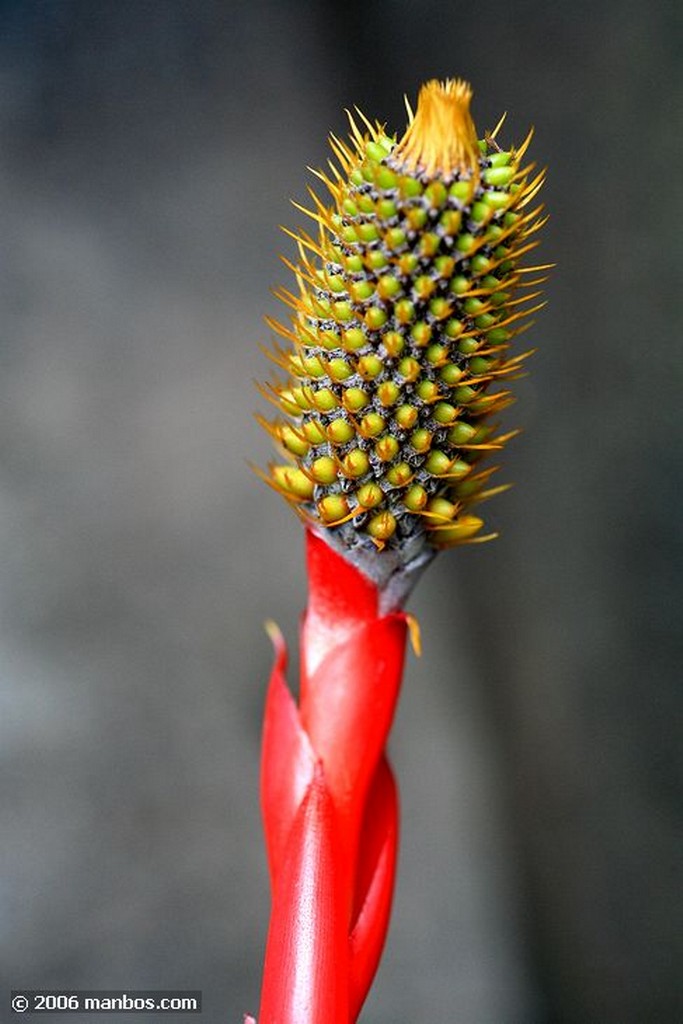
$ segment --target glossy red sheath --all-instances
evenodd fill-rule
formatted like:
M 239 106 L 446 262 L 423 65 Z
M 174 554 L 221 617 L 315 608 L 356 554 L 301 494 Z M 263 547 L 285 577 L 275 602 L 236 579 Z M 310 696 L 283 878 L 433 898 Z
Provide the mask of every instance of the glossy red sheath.
M 309 598 L 302 631 L 300 703 L 296 704 L 285 681 L 286 653 L 283 640 L 276 638 L 276 657 L 266 700 L 262 754 L 261 797 L 272 892 L 272 910 L 266 950 L 259 1024 L 352 1024 L 357 1018 L 377 968 L 388 925 L 395 874 L 398 828 L 397 790 L 384 751 L 397 700 L 403 668 L 407 623 L 402 611 L 379 615 L 379 589 L 311 531 L 307 531 Z

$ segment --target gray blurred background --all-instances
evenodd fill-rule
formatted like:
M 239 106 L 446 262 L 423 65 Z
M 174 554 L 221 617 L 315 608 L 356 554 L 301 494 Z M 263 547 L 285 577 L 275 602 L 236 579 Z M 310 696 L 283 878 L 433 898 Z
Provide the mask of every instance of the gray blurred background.
M 552 215 L 539 256 L 557 262 L 545 310 L 528 340 L 540 348 L 507 421 L 526 430 L 506 456 L 504 477 L 519 486 L 488 507 L 488 523 L 503 533 L 497 543 L 442 555 L 410 603 L 422 622 L 425 655 L 410 661 L 391 749 L 402 790 L 403 830 L 399 885 L 387 952 L 362 1018 L 367 1024 L 431 1021 L 464 1024 L 674 1024 L 683 1020 L 678 713 L 680 563 L 681 427 L 681 15 L 665 0 L 485 3 L 381 0 L 365 3 L 187 0 L 2 0 L 0 55 L 1 334 L 0 339 L 0 780 L 2 813 L 0 951 L 4 994 L 10 987 L 203 989 L 205 1024 L 236 1024 L 257 1006 L 268 897 L 257 797 L 260 717 L 271 656 L 262 620 L 274 617 L 293 642 L 305 594 L 299 523 L 245 466 L 271 457 L 268 441 L 250 417 L 259 402 L 250 381 L 268 375 L 262 314 L 278 312 L 268 289 L 287 279 L 276 252 L 292 250 L 276 225 L 299 222 L 287 199 L 305 197 L 306 165 L 325 162 L 327 131 L 345 132 L 344 107 L 354 104 L 401 130 L 404 101 L 428 77 L 459 75 L 472 80 L 480 130 L 510 111 L 502 141 L 518 141 L 535 122 L 534 159 L 550 168 L 545 198 Z

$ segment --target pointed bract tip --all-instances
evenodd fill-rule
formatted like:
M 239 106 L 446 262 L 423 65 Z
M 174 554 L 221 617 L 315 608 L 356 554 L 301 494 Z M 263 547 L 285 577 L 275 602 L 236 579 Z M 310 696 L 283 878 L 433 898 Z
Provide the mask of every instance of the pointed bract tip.
M 284 637 L 278 625 L 272 620 L 266 620 L 264 623 L 264 628 L 277 654 L 282 654 L 286 647 Z
M 419 623 L 416 617 L 406 612 L 406 622 L 407 622 L 412 649 L 417 657 L 421 656 L 422 652 L 421 631 Z

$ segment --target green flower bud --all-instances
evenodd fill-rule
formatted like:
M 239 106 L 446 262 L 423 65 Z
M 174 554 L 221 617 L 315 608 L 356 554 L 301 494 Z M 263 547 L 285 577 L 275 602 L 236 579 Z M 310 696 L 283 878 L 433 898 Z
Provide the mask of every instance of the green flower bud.
M 412 177 L 406 176 L 401 179 L 400 186 L 402 196 L 406 198 L 413 198 L 422 195 L 423 191 L 423 187 L 419 180 Z
M 397 175 L 387 167 L 384 166 L 377 169 L 375 180 L 378 188 L 387 191 L 393 190 L 397 184 Z
M 366 256 L 366 263 L 369 270 L 378 270 L 389 265 L 389 259 L 385 253 L 381 250 L 377 249 L 378 250 L 371 250 Z M 361 265 L 360 269 L 362 269 L 362 260 Z
M 375 483 L 367 483 L 358 489 L 356 493 L 356 498 L 359 505 L 366 509 L 372 509 L 378 506 L 383 501 L 383 493 L 381 488 Z
M 381 433 L 385 426 L 385 421 L 383 417 L 377 413 L 371 412 L 362 418 L 360 425 L 362 436 L 370 438 L 374 437 Z
M 348 301 L 342 300 L 334 303 L 331 310 L 334 319 L 341 323 L 351 320 L 353 316 L 353 311 L 351 305 Z
M 440 379 L 446 384 L 451 387 L 456 384 L 463 377 L 463 371 L 456 363 L 449 363 L 442 368 L 439 374 Z
M 338 407 L 338 401 L 334 393 L 328 388 L 323 388 L 313 393 L 312 399 L 315 407 L 322 412 L 329 412 Z
M 400 450 L 400 446 L 398 440 L 394 437 L 390 435 L 385 435 L 377 441 L 374 449 L 377 456 L 382 462 L 389 462 L 394 459 Z
M 484 171 L 482 176 L 487 185 L 498 187 L 506 185 L 511 181 L 514 175 L 515 171 L 514 167 L 500 166 L 492 167 Z
M 343 445 L 349 443 L 355 436 L 355 430 L 351 424 L 342 418 L 335 419 L 327 426 L 326 431 L 327 436 L 332 443 L 336 445 Z
M 440 278 L 450 278 L 456 265 L 455 260 L 452 256 L 443 255 L 437 257 L 434 262 L 435 269 Z
M 452 427 L 448 434 L 448 440 L 449 444 L 455 447 L 471 442 L 477 432 L 476 428 L 465 422 L 459 422 Z
M 423 347 L 428 344 L 432 336 L 432 329 L 429 323 L 422 321 L 420 321 L 411 328 L 410 336 L 416 346 Z
M 367 529 L 370 536 L 383 543 L 389 540 L 395 532 L 397 523 L 395 518 L 391 512 L 387 511 L 383 511 L 372 518 L 368 524 Z
M 331 359 L 327 364 L 327 371 L 332 380 L 337 383 L 340 383 L 352 375 L 352 370 L 343 358 Z
M 400 249 L 406 242 L 406 237 L 405 233 L 402 229 L 395 227 L 397 228 L 390 228 L 385 235 L 384 240 L 389 249 L 394 250 Z
M 430 300 L 429 305 L 429 313 L 437 320 L 442 320 L 450 314 L 452 307 L 450 300 L 443 296 L 439 296 Z
M 409 227 L 412 231 L 419 231 L 427 223 L 428 217 L 427 211 L 421 208 L 415 208 L 407 212 L 407 219 Z
M 414 431 L 410 438 L 410 443 L 417 453 L 423 453 L 428 451 L 431 445 L 432 435 L 426 428 L 419 428 L 418 430 Z
M 323 497 L 317 504 L 317 508 L 321 519 L 323 523 L 332 524 L 337 522 L 345 517 L 348 512 L 348 504 L 346 500 L 342 495 L 334 494 Z
M 347 272 L 353 274 L 361 272 L 363 268 L 363 262 L 361 257 L 357 254 L 352 254 L 344 257 L 344 265 Z
M 379 356 L 374 354 L 370 354 L 361 357 L 358 361 L 357 368 L 360 375 L 367 381 L 373 380 L 380 375 L 384 367 L 383 363 Z
M 406 492 L 403 499 L 404 504 L 407 509 L 412 512 L 418 512 L 425 508 L 428 501 L 428 495 L 426 490 L 420 485 L 412 485 Z
M 467 337 L 461 339 L 458 344 L 458 351 L 464 355 L 469 355 L 477 351 L 480 342 L 474 337 Z
M 401 274 L 407 277 L 411 277 L 415 272 L 419 264 L 419 258 L 415 252 L 404 252 L 396 258 L 396 265 Z
M 461 320 L 452 318 L 447 321 L 444 330 L 444 332 L 447 338 L 454 339 L 458 337 L 464 329 L 464 326 Z
M 404 351 L 406 342 L 401 334 L 396 331 L 389 331 L 382 336 L 382 343 L 387 355 L 391 359 L 395 359 Z
M 473 183 L 469 180 L 465 180 L 463 181 L 457 181 L 452 184 L 449 190 L 449 195 L 456 200 L 457 200 L 464 204 L 468 203 L 471 199 L 473 191 Z
M 416 387 L 416 392 L 420 399 L 425 402 L 433 402 L 439 395 L 439 387 L 437 383 L 431 380 L 425 380 L 419 382 Z
M 338 348 L 340 344 L 340 336 L 334 331 L 322 330 L 317 333 L 318 340 L 322 346 L 328 350 L 332 350 Z
M 448 355 L 448 346 L 441 344 L 432 344 L 427 349 L 425 355 L 427 362 L 432 365 L 440 365 Z
M 367 243 L 375 241 L 379 236 L 377 225 L 370 223 L 356 225 L 357 235 L 360 240 Z
M 393 487 L 399 487 L 403 486 L 409 482 L 413 476 L 413 472 L 410 466 L 407 462 L 400 462 L 391 467 L 386 474 L 386 481 Z
M 337 467 L 334 459 L 328 456 L 321 456 L 313 461 L 311 468 L 311 473 L 315 481 L 322 484 L 332 484 L 337 478 Z
M 320 423 L 315 420 L 307 420 L 301 425 L 302 432 L 308 441 L 313 445 L 323 444 L 326 439 L 326 434 Z
M 445 235 L 450 236 L 454 236 L 460 231 L 462 223 L 462 215 L 460 211 L 456 210 L 448 210 L 441 215 L 439 223 L 442 228 Z
M 470 373 L 477 375 L 486 374 L 490 368 L 490 362 L 486 359 L 482 357 L 475 357 L 470 359 L 468 365 Z
M 401 359 L 398 365 L 398 373 L 408 382 L 412 382 L 419 376 L 421 367 L 419 361 L 413 357 L 409 356 Z
M 508 193 L 499 191 L 490 190 L 484 194 L 483 203 L 493 209 L 498 209 L 506 207 L 510 201 L 510 197 Z
M 291 466 L 275 466 L 272 470 L 272 476 L 275 483 L 280 489 L 291 494 L 294 498 L 309 500 L 313 497 L 314 486 L 313 481 L 301 470 Z
M 356 479 L 365 475 L 368 471 L 370 467 L 370 463 L 368 457 L 365 452 L 359 449 L 354 449 L 346 455 L 343 461 L 343 472 L 348 478 Z
M 419 413 L 417 408 L 408 404 L 404 404 L 397 409 L 395 415 L 395 420 L 400 429 L 409 430 L 417 423 Z
M 367 393 L 362 389 L 355 387 L 350 387 L 345 390 L 343 398 L 343 406 L 351 413 L 357 413 L 367 405 L 369 401 Z
M 424 191 L 424 195 L 430 206 L 436 209 L 441 208 L 447 200 L 448 192 L 446 187 L 442 181 L 438 180 L 434 180 L 428 185 Z
M 374 285 L 369 281 L 366 280 L 358 282 L 353 282 L 349 287 L 350 294 L 354 302 L 361 303 L 370 298 L 374 293 Z
M 468 278 L 462 275 L 457 275 L 450 280 L 450 290 L 456 294 L 459 295 L 465 294 L 469 289 L 470 285 Z M 463 308 L 466 308 L 466 302 L 465 304 Z
M 436 497 L 429 500 L 426 507 L 428 512 L 437 517 L 444 520 L 452 520 L 457 511 L 457 506 L 450 501 L 442 497 Z
M 366 327 L 372 331 L 378 330 L 387 322 L 387 315 L 383 308 L 372 306 L 367 312 L 364 319 Z
M 440 402 L 435 405 L 433 412 L 433 417 L 440 425 L 447 425 L 453 422 L 457 414 L 457 408 L 448 402 Z
M 383 149 L 382 146 L 375 142 L 371 141 L 366 144 L 366 152 L 369 157 L 379 163 L 383 160 L 386 154 Z
M 426 461 L 423 467 L 430 473 L 436 475 L 443 475 L 448 471 L 451 465 L 451 461 L 445 453 L 439 450 L 432 450 L 428 456 Z
M 440 236 L 435 232 L 429 232 L 422 235 L 418 244 L 418 249 L 421 256 L 428 259 L 434 257 L 437 253 L 439 249 L 441 240 Z
M 310 444 L 296 431 L 289 424 L 283 424 L 280 433 L 280 437 L 283 444 L 289 452 L 300 457 L 305 456 L 310 449 Z
M 414 319 L 415 313 L 415 307 L 413 302 L 407 299 L 402 299 L 395 305 L 395 315 L 400 324 L 403 325 L 409 324 Z
M 377 396 L 381 405 L 385 407 L 389 407 L 395 404 L 399 397 L 401 392 L 399 386 L 393 381 L 383 381 L 378 387 L 377 392 Z
M 400 283 L 396 277 L 386 275 L 379 278 L 377 290 L 379 296 L 384 300 L 388 300 L 394 297 L 401 289 Z
M 471 262 L 472 270 L 476 273 L 482 273 L 489 269 L 491 265 L 491 259 L 481 253 L 477 253 L 472 257 Z
M 420 275 L 415 279 L 414 288 L 418 298 L 424 302 L 433 294 L 437 286 L 435 281 L 428 275 Z
M 344 330 L 342 337 L 342 347 L 349 352 L 354 352 L 364 347 L 367 343 L 367 339 L 365 334 L 361 328 L 355 327 Z
M 467 385 L 455 388 L 454 397 L 457 403 L 462 405 L 466 404 L 476 398 L 477 393 L 474 389 Z

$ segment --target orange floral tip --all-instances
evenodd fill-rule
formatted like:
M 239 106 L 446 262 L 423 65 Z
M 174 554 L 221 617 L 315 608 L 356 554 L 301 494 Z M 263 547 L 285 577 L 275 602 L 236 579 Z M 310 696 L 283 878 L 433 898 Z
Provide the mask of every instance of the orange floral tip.
M 514 345 L 540 308 L 537 273 L 550 268 L 547 263 L 524 264 L 524 257 L 538 245 L 537 233 L 543 224 L 542 207 L 533 202 L 545 175 L 522 161 L 532 133 L 518 146 L 501 146 L 502 121 L 479 140 L 470 114 L 471 89 L 464 81 L 429 81 L 420 91 L 416 110 L 400 140 L 358 111 L 349 115 L 351 130 L 348 140 L 330 137 L 336 162 L 317 176 L 329 193 L 327 203 L 313 194 L 306 214 L 318 223 L 318 235 L 287 231 L 297 244 L 297 259 L 283 261 L 294 276 L 294 286 L 274 292 L 289 310 L 286 324 L 270 318 L 267 324 L 279 337 L 268 357 L 285 376 L 259 389 L 280 415 L 274 420 L 258 420 L 274 441 L 281 458 L 262 475 L 308 525 L 320 529 L 344 550 L 409 560 L 421 552 L 483 539 L 467 517 L 472 504 L 496 491 L 483 489 L 489 474 L 479 464 L 514 435 L 512 431 L 493 438 L 490 421 L 515 398 L 496 384 L 515 381 L 527 353 L 516 354 Z
M 476 130 L 470 114 L 472 91 L 469 84 L 459 79 L 450 79 L 443 82 L 433 80 L 423 85 L 419 93 L 417 109 L 414 118 L 394 151 L 394 157 L 412 171 L 422 171 L 431 176 L 439 175 L 446 179 L 451 179 L 457 171 L 466 176 L 479 177 L 479 150 Z

